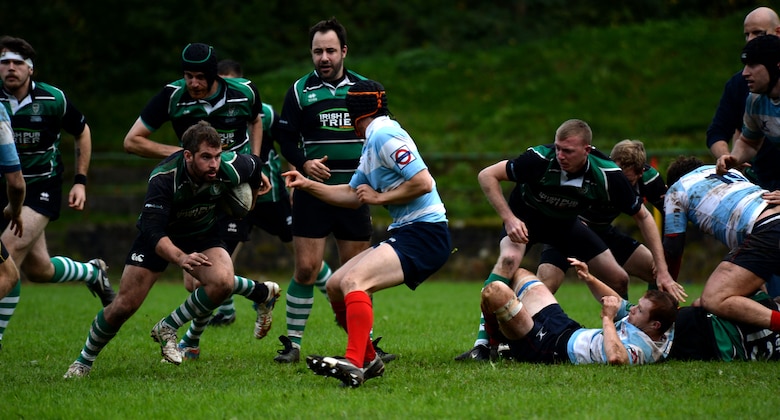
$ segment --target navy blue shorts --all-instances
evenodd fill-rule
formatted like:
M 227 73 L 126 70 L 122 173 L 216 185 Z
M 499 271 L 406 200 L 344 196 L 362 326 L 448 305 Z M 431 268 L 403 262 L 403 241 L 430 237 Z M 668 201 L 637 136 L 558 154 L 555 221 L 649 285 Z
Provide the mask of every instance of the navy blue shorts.
M 756 221 L 752 233 L 745 238 L 740 246 L 727 254 L 723 260 L 734 264 L 750 271 L 765 281 L 769 281 L 774 274 L 780 274 L 780 214 L 774 214 L 763 219 Z
M 143 239 L 140 232 L 136 237 L 126 258 L 125 264 L 145 268 L 158 273 L 164 271 L 169 263 L 168 261 L 157 254 L 155 250 L 156 244 L 150 244 Z M 220 238 L 216 231 L 213 230 L 208 233 L 198 237 L 181 239 L 171 238 L 174 244 L 187 254 L 194 252 L 201 252 L 208 249 L 218 247 L 226 248 L 224 241 Z
M 420 284 L 443 266 L 451 255 L 452 247 L 450 233 L 446 222 L 434 223 L 416 222 L 394 229 L 390 231 L 391 237 L 380 243 L 386 243 L 394 249 L 400 260 L 404 276 L 404 282 L 411 290 L 415 290 Z
M 559 304 L 550 304 L 533 316 L 534 325 L 529 333 L 521 339 L 508 342 L 513 359 L 520 361 L 539 363 L 553 363 L 570 362 L 567 347 L 569 339 L 574 332 L 582 327 L 580 324 L 568 317 Z
M 364 205 L 356 209 L 340 207 L 323 202 L 305 191 L 296 188 L 293 194 L 293 202 L 292 209 L 293 221 L 292 230 L 294 236 L 310 238 L 324 238 L 332 233 L 336 239 L 350 241 L 369 241 L 373 232 L 369 207 Z

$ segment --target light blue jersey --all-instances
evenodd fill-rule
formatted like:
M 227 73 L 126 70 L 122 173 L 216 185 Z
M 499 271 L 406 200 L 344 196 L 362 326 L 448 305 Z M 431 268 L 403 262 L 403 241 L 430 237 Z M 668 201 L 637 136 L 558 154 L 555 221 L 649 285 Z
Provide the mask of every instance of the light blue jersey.
M 685 233 L 689 221 L 700 228 L 700 230 L 713 236 L 731 249 L 735 249 L 752 230 L 756 219 L 768 206 L 762 195 L 767 191 L 750 182 L 739 172 L 733 169 L 721 176 L 716 174 L 716 167 L 712 165 L 704 165 L 689 173 L 669 187 L 665 199 L 665 212 L 664 235 L 671 235 Z
M 20 161 L 16 149 L 14 139 L 14 134 L 12 128 L 10 119 L 4 107 L 0 106 L 0 173 L 4 173 L 15 172 L 21 170 Z
M 384 115 L 373 120 L 366 130 L 366 138 L 359 164 L 349 184 L 354 189 L 363 184 L 368 184 L 376 191 L 381 192 L 393 190 L 427 167 L 417 149 L 416 145 L 407 132 L 401 128 L 399 124 Z M 435 223 L 447 221 L 444 205 L 439 195 L 434 181 L 433 190 L 405 204 L 394 204 L 386 206 L 393 220 L 389 230 L 414 222 L 426 222 Z
M 624 299 L 615 318 L 619 319 L 615 324 L 618 336 L 628 354 L 629 365 L 656 363 L 666 358 L 671 350 L 674 334 L 674 325 L 662 336 L 660 341 L 654 341 L 640 329 L 628 322 L 628 312 L 632 305 Z M 574 332 L 568 341 L 567 346 L 568 355 L 572 364 L 607 364 L 607 358 L 604 346 L 603 328 L 593 329 L 582 328 Z
M 775 102 L 765 95 L 761 94 L 750 93 L 746 100 L 746 105 L 743 123 L 742 133 L 747 139 L 754 140 L 759 140 L 764 137 L 777 147 L 780 147 L 780 103 Z

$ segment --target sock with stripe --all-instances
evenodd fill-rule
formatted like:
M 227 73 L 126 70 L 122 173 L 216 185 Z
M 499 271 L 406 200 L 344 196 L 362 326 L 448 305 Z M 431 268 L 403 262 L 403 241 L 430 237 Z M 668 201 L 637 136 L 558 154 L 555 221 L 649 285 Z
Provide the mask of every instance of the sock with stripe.
M 48 283 L 60 283 L 74 281 L 82 281 L 92 283 L 97 280 L 100 271 L 92 264 L 75 261 L 68 257 L 60 256 L 54 256 L 50 260 L 54 268 L 53 276 Z
M 15 286 L 13 288 L 4 298 L 0 299 L 0 343 L 2 343 L 3 335 L 20 300 L 21 284 L 21 279 L 18 279 Z
M 101 309 L 93 320 L 86 342 L 77 360 L 79 362 L 91 367 L 93 363 L 102 349 L 115 337 L 119 329 L 112 326 L 104 319 L 104 309 Z
M 323 261 L 322 267 L 315 281 L 315 287 L 323 294 L 327 297 L 326 283 L 331 276 L 332 275 L 332 271 L 327 262 Z
M 286 317 L 288 337 L 292 343 L 300 347 L 305 327 L 312 310 L 314 299 L 314 285 L 301 285 L 292 278 L 286 294 Z

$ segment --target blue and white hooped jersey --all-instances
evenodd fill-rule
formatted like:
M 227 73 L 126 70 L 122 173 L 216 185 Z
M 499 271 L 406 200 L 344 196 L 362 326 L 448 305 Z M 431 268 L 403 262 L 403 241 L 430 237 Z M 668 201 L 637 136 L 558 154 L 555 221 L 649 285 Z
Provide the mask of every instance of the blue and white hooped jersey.
M 766 95 L 760 94 L 750 93 L 747 98 L 743 123 L 742 134 L 747 138 L 751 140 L 760 140 L 763 136 L 777 147 L 780 147 L 780 103 L 776 103 Z
M 366 130 L 366 138 L 359 164 L 349 184 L 354 189 L 363 184 L 369 184 L 375 191 L 382 192 L 393 190 L 427 167 L 419 153 L 415 143 L 406 131 L 395 121 L 383 115 L 373 120 Z M 393 220 L 389 227 L 389 230 L 414 222 L 427 222 L 434 223 L 447 221 L 445 209 L 434 182 L 433 190 L 405 204 L 394 204 L 386 206 Z
M 17 152 L 14 139 L 14 135 L 11 124 L 10 118 L 5 109 L 5 107 L 0 106 L 0 173 L 4 173 L 15 172 L 21 169 L 20 161 Z
M 669 187 L 665 197 L 665 212 L 664 235 L 685 233 L 688 221 L 698 226 L 701 231 L 713 236 L 731 249 L 735 249 L 751 231 L 756 220 L 768 205 L 762 197 L 765 190 L 747 180 L 740 172 L 733 169 L 723 175 L 717 175 L 715 165 L 704 165 L 689 173 Z
M 628 312 L 632 305 L 624 299 L 615 318 L 620 318 L 615 324 L 618 336 L 628 354 L 629 365 L 656 363 L 668 357 L 674 338 L 674 324 L 664 335 L 659 342 L 654 341 L 640 329 L 628 322 Z M 594 329 L 582 328 L 573 333 L 569 339 L 567 345 L 569 359 L 574 364 L 607 364 L 607 358 L 604 343 L 603 328 Z

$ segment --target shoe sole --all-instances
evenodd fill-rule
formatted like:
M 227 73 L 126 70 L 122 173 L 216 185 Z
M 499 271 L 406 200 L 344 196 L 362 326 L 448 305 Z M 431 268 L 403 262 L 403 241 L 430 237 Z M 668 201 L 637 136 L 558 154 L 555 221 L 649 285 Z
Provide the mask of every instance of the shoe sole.
M 307 366 L 316 374 L 322 376 L 331 377 L 340 380 L 344 386 L 348 386 L 352 388 L 358 388 L 364 381 L 362 375 L 358 376 L 355 374 L 338 368 L 339 360 L 331 357 L 309 356 L 307 359 Z

